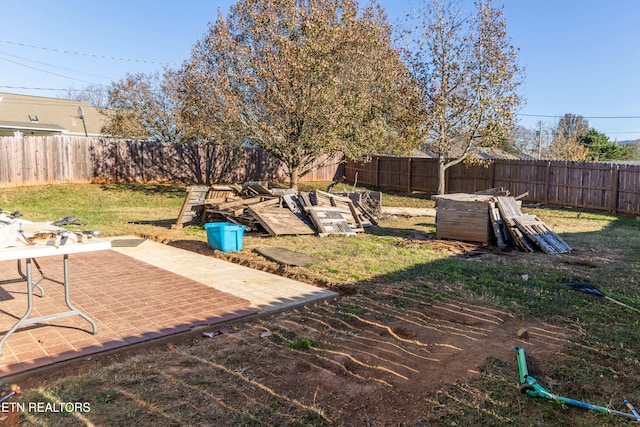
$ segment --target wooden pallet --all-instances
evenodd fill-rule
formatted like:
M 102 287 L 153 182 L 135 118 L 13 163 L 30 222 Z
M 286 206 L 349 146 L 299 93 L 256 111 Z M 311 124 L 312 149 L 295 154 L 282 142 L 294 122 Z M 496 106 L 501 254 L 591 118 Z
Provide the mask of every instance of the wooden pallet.
M 315 228 L 314 224 L 308 216 L 305 210 L 304 204 L 302 199 L 295 194 L 283 194 L 281 197 L 283 204 L 297 217 L 311 228 Z
M 360 232 L 364 231 L 364 223 L 366 222 L 368 227 L 372 224 L 359 212 L 357 210 L 353 202 L 349 197 L 341 196 L 319 190 L 314 191 L 317 206 L 331 206 L 339 209 L 343 217 L 354 231 Z
M 309 215 L 316 226 L 320 236 L 337 235 L 343 235 L 352 236 L 356 234 L 349 224 L 342 215 L 340 208 L 332 207 L 314 206 L 306 209 Z
M 200 225 L 204 208 L 204 202 L 210 190 L 210 186 L 191 186 L 186 189 L 187 193 L 183 205 L 176 221 L 172 228 L 181 228 L 192 225 Z

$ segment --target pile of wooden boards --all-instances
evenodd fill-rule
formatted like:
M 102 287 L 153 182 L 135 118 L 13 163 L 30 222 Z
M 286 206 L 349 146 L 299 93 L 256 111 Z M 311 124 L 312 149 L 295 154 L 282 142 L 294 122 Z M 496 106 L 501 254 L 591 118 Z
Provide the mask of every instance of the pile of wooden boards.
M 187 196 L 175 225 L 176 228 L 193 225 L 202 225 L 209 222 L 229 222 L 245 226 L 250 230 L 263 229 L 273 236 L 290 235 L 317 234 L 321 236 L 334 235 L 353 235 L 378 222 L 376 216 L 381 207 L 381 194 L 347 193 L 335 194 L 318 190 L 311 192 L 297 192 L 289 190 L 269 189 L 264 183 L 246 183 L 242 186 L 238 185 L 195 186 L 187 188 Z
M 509 238 L 512 238 L 518 248 L 530 252 L 535 252 L 539 250 L 549 254 L 558 254 L 570 252 L 572 249 L 561 237 L 554 232 L 541 220 L 537 216 L 523 213 L 513 197 L 506 197 L 502 196 L 496 198 L 495 208 L 493 208 L 492 221 L 493 226 L 496 230 L 496 237 L 505 235 L 501 243 L 498 239 L 498 245 L 502 244 L 504 248 L 509 242 Z M 508 236 L 503 230 L 508 229 Z M 497 208 L 499 215 L 494 211 Z
M 501 248 L 512 246 L 528 252 L 542 251 L 549 254 L 559 254 L 569 252 L 573 249 L 558 235 L 551 230 L 545 223 L 536 216 L 522 213 L 519 198 L 509 196 L 504 193 L 500 195 L 476 194 L 454 194 L 435 196 L 437 209 L 436 220 L 436 238 L 453 239 L 490 244 L 495 244 Z

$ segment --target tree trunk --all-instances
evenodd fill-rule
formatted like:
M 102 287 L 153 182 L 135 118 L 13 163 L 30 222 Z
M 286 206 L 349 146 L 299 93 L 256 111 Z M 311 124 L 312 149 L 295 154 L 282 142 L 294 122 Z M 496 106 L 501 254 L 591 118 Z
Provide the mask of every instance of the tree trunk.
M 445 173 L 447 169 L 447 166 L 444 158 L 439 156 L 438 161 L 438 190 L 437 194 L 440 195 L 444 195 L 445 193 L 446 188 Z
M 291 190 L 292 189 L 296 190 L 298 189 L 299 179 L 299 172 L 298 168 L 292 168 L 289 175 L 290 179 L 289 185 Z

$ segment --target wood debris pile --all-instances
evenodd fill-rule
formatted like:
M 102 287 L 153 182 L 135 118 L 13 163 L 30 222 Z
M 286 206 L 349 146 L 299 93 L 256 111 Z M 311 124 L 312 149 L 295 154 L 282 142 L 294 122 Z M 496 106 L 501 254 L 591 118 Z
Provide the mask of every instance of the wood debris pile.
M 491 189 L 496 190 L 473 194 L 452 194 L 440 196 L 435 196 L 437 209 L 436 220 L 436 237 L 443 239 L 453 239 L 490 244 L 494 244 L 501 248 L 512 246 L 527 252 L 537 252 L 541 251 L 550 254 L 558 254 L 570 252 L 572 248 L 558 235 L 536 216 L 522 213 L 519 199 L 526 197 L 526 194 L 516 197 L 509 196 L 503 189 Z
M 315 234 L 322 236 L 333 235 L 354 235 L 370 225 L 377 225 L 377 218 L 381 210 L 381 194 L 371 192 L 359 193 L 331 193 L 318 190 L 311 192 L 296 192 L 291 190 L 269 189 L 264 183 L 246 183 L 242 185 L 228 185 L 194 186 L 188 188 L 184 204 L 174 227 L 179 228 L 213 222 L 229 222 L 247 227 L 248 231 L 262 229 L 273 236 Z

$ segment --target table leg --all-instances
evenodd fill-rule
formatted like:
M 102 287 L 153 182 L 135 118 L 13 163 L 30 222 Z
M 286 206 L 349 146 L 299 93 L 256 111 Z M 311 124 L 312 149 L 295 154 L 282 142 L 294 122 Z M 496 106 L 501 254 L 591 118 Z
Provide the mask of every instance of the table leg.
M 39 264 L 38 264 L 36 259 L 34 257 L 33 261 L 41 277 L 33 286 L 37 288 L 38 289 L 40 293 L 40 297 L 44 297 L 45 296 L 44 289 L 40 286 L 40 282 L 46 278 Z M 22 264 L 20 259 L 18 259 L 17 262 L 17 267 L 18 273 L 21 277 L 22 279 L 27 280 L 27 276 L 22 272 Z
M 63 257 L 63 266 L 64 276 L 62 282 L 48 278 L 46 279 L 64 285 L 65 302 L 70 311 L 51 314 L 34 318 L 29 318 L 33 308 L 33 290 L 34 286 L 38 286 L 33 284 L 32 264 L 37 264 L 34 258 L 26 258 L 26 275 L 24 276 L 27 282 L 27 291 L 28 305 L 27 310 L 23 316 L 18 320 L 0 340 L 0 356 L 2 356 L 2 346 L 12 333 L 16 331 L 21 326 L 44 322 L 74 315 L 78 315 L 89 322 L 92 326 L 94 335 L 97 334 L 97 323 L 87 315 L 72 305 L 70 298 L 69 279 L 69 261 L 67 253 Z
M 92 325 L 93 331 L 93 335 L 97 335 L 97 326 L 96 322 L 87 315 L 78 309 L 73 306 L 70 299 L 69 280 L 69 261 L 68 256 L 66 253 L 63 258 L 64 274 L 64 279 L 65 301 L 68 308 L 86 320 Z
M 30 258 L 26 260 L 26 270 L 27 270 L 25 278 L 27 282 L 27 291 L 28 305 L 27 310 L 23 316 L 7 331 L 0 341 L 0 356 L 2 356 L 2 350 L 4 342 L 8 339 L 10 335 L 22 325 L 26 323 L 32 311 L 33 307 L 33 294 L 32 271 L 32 261 Z

